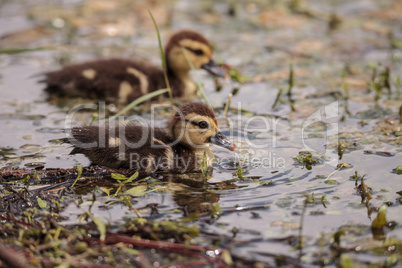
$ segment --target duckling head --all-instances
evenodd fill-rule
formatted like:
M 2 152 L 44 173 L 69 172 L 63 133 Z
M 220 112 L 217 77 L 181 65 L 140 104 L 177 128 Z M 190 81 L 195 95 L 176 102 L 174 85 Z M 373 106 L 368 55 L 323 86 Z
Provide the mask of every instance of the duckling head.
M 172 136 L 176 141 L 189 147 L 195 150 L 206 148 L 212 143 L 230 150 L 236 150 L 237 147 L 220 131 L 216 117 L 213 111 L 207 105 L 197 102 L 192 102 L 180 106 L 171 121 L 169 126 Z
M 212 47 L 206 38 L 196 32 L 188 30 L 182 30 L 173 35 L 170 39 L 165 49 L 166 61 L 169 69 L 179 76 L 183 76 L 188 75 L 188 72 L 192 69 L 189 63 L 189 59 L 196 70 L 202 68 L 215 75 L 223 77 L 225 76 L 223 69 L 214 62 L 212 58 L 213 52 Z

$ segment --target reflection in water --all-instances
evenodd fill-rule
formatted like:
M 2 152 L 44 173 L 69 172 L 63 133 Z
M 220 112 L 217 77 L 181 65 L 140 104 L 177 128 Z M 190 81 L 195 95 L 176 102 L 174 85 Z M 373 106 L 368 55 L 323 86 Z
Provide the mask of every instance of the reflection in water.
M 179 182 L 187 186 L 178 188 L 172 192 L 173 198 L 180 210 L 183 211 L 185 217 L 194 213 L 203 214 L 211 212 L 212 204 L 219 202 L 220 196 L 218 190 L 238 188 L 234 183 L 221 184 L 223 183 L 215 184 L 208 183 L 207 179 L 212 177 L 212 171 L 208 173 L 207 177 L 205 177 L 200 173 L 194 173 L 173 175 L 163 176 L 163 181 Z
M 177 191 L 173 193 L 174 200 L 180 209 L 182 209 L 185 217 L 191 214 L 196 213 L 202 214 L 211 212 L 213 203 L 217 203 L 219 200 L 220 194 L 204 191 L 199 192 L 196 190 L 188 191 Z

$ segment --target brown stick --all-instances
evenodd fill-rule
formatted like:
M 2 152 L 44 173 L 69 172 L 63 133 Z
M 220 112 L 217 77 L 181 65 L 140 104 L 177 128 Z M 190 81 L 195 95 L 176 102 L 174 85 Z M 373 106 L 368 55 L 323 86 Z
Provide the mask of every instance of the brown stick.
M 115 234 L 108 234 L 105 239 L 104 244 L 111 244 L 124 243 L 142 247 L 148 247 L 160 249 L 184 249 L 196 251 L 200 252 L 204 252 L 208 250 L 216 250 L 214 249 L 206 248 L 206 247 L 190 245 L 186 245 L 175 243 L 163 241 L 156 241 L 144 239 L 135 239 L 128 236 L 121 235 Z M 95 238 L 84 238 L 83 241 L 90 242 L 98 242 L 99 239 Z
M 203 258 L 209 262 L 216 263 L 220 267 L 229 267 L 224 264 L 222 260 L 218 258 L 210 258 L 202 253 L 212 250 L 215 252 L 218 251 L 220 255 L 222 249 L 209 248 L 201 246 L 189 245 L 174 243 L 163 241 L 155 241 L 144 239 L 135 239 L 128 236 L 121 235 L 115 234 L 108 234 L 105 239 L 104 244 L 114 244 L 121 243 L 130 244 L 135 246 L 142 247 L 173 251 L 191 256 L 201 258 Z M 82 240 L 86 242 L 90 242 L 101 243 L 100 239 L 96 238 L 85 238 Z
M 154 267 L 142 252 L 138 252 L 138 260 L 135 259 L 135 265 L 136 263 L 139 268 L 154 268 Z
M 22 255 L 12 251 L 12 250 L 5 246 L 0 242 L 0 260 L 5 264 L 10 267 L 21 268 L 33 268 Z
M 0 171 L 0 177 L 6 180 L 17 180 L 22 179 L 29 175 L 29 176 L 33 176 L 38 175 L 43 179 L 49 179 L 53 178 L 58 179 L 63 179 L 74 178 L 78 175 L 77 168 L 71 168 L 67 169 L 50 169 L 38 170 L 16 169 L 5 169 Z M 107 167 L 99 166 L 90 166 L 88 167 L 84 167 L 82 177 L 97 177 L 109 175 L 112 173 L 117 173 L 125 175 L 132 175 L 135 171 L 124 169 L 112 169 Z
M 39 226 L 31 224 L 32 223 L 28 223 L 14 218 L 8 217 L 1 215 L 0 214 L 0 219 L 3 219 L 8 221 L 12 221 L 18 224 L 19 224 L 31 227 L 36 228 L 40 230 L 43 230 L 43 228 Z

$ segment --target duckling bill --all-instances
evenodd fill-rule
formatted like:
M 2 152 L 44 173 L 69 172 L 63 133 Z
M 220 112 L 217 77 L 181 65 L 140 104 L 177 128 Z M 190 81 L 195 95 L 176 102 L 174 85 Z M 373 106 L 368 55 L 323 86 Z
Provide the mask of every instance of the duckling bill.
M 81 153 L 87 156 L 93 164 L 106 166 L 111 168 L 130 169 L 146 174 L 157 172 L 170 172 L 179 173 L 199 171 L 205 153 L 207 157 L 207 165 L 211 165 L 214 157 L 211 144 L 220 146 L 232 151 L 236 149 L 236 145 L 231 142 L 220 130 L 214 112 L 204 104 L 197 102 L 192 102 L 179 107 L 171 119 L 167 129 L 153 128 L 147 126 L 131 124 L 112 127 L 108 126 L 104 127 L 97 126 L 77 127 L 71 129 L 68 133 L 66 141 L 74 146 L 71 154 Z
M 133 60 L 121 59 L 104 59 L 65 66 L 63 69 L 46 73 L 43 82 L 47 83 L 45 90 L 51 95 L 55 95 L 63 97 L 80 97 L 98 99 L 114 103 L 127 104 L 141 96 L 157 90 L 162 89 L 167 87 L 165 82 L 164 71 L 161 67 L 152 65 L 146 62 Z M 197 88 L 190 75 L 191 67 L 187 59 L 190 59 L 195 69 L 204 69 L 213 74 L 218 76 L 225 77 L 225 72 L 212 60 L 213 52 L 212 47 L 207 39 L 198 33 L 187 30 L 183 30 L 178 32 L 171 37 L 165 48 L 166 65 L 168 78 L 172 91 L 173 97 L 185 99 L 191 99 L 195 96 Z

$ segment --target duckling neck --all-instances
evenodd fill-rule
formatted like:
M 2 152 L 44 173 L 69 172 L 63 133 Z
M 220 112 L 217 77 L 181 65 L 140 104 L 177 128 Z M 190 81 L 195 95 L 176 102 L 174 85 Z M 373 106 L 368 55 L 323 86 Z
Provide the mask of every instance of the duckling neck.
M 192 99 L 196 95 L 197 87 L 192 78 L 189 71 L 178 71 L 174 72 L 171 68 L 168 72 L 169 81 L 172 82 L 171 87 L 179 89 L 178 92 L 177 96 L 183 98 L 184 100 L 188 99 Z M 176 80 L 179 83 L 175 84 Z

